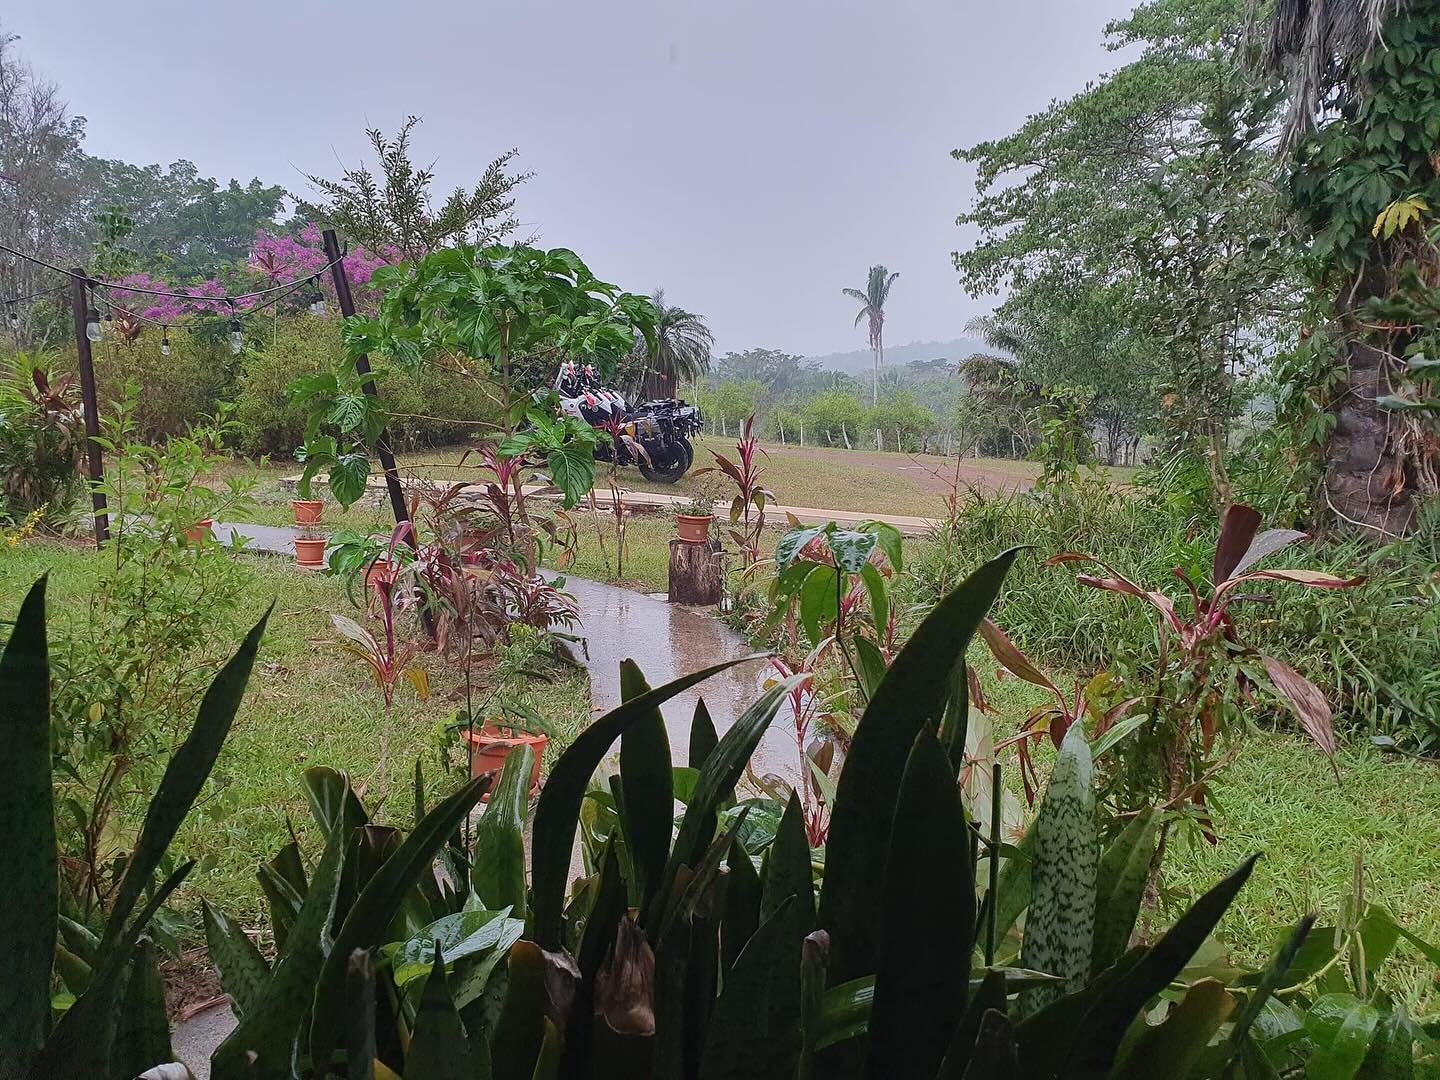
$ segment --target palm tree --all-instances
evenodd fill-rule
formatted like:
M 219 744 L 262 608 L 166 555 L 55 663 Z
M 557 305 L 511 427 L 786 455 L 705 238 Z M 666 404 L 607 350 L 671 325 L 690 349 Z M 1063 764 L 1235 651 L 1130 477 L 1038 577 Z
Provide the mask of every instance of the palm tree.
M 643 360 L 647 374 L 653 374 L 666 385 L 664 391 L 656 396 L 669 396 L 683 380 L 696 381 L 709 370 L 714 342 L 713 335 L 702 316 L 666 302 L 664 289 L 656 288 L 650 300 L 656 311 L 654 352 L 642 341 L 637 347 Z
M 862 319 L 868 319 L 868 338 L 875 360 L 872 400 L 872 404 L 878 403 L 879 368 L 883 365 L 883 340 L 884 308 L 891 286 L 898 277 L 898 273 L 889 273 L 884 265 L 874 265 L 869 270 L 867 285 L 864 291 L 848 288 L 843 290 L 844 294 L 859 302 L 861 306 L 853 324 L 858 326 Z

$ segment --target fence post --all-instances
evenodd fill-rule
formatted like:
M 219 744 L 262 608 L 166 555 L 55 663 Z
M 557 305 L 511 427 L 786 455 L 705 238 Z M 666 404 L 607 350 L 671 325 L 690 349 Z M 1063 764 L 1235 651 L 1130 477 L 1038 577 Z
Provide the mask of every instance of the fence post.
M 88 278 L 83 270 L 78 268 L 70 271 L 78 364 L 83 407 L 83 421 L 86 434 L 86 454 L 91 493 L 94 535 L 98 546 L 110 537 L 106 497 L 102 488 L 104 477 L 102 449 L 97 440 L 99 433 L 97 395 L 91 343 L 86 333 L 90 303 Z
M 376 440 L 376 451 L 383 467 L 390 503 L 397 524 L 411 520 L 398 473 L 397 465 L 389 443 L 388 430 L 382 428 Z M 355 313 L 355 306 L 341 257 L 337 237 L 333 229 L 325 229 L 322 235 L 326 258 L 331 264 L 331 271 L 341 314 L 347 318 Z M 355 360 L 356 371 L 363 377 L 371 373 L 368 356 L 361 354 Z M 373 379 L 364 379 L 362 386 L 363 392 L 372 397 L 379 397 Z M 417 543 L 412 532 L 410 542 L 413 547 Z

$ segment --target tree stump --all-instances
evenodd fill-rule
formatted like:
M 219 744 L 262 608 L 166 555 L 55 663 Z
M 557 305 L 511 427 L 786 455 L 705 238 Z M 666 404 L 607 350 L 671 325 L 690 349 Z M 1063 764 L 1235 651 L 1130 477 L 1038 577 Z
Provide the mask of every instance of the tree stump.
M 670 602 L 700 606 L 717 605 L 722 601 L 724 576 L 720 542 L 713 538 L 704 543 L 692 543 L 675 538 L 669 541 L 669 583 L 668 598 Z

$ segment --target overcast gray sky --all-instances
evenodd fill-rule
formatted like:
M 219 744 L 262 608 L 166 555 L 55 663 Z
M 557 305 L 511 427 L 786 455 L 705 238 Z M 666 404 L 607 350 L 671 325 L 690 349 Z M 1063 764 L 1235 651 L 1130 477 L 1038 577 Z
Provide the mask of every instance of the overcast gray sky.
M 995 301 L 962 294 L 949 255 L 968 240 L 953 223 L 973 193 L 969 169 L 949 158 L 950 149 L 1009 132 L 1027 115 L 1117 64 L 1101 47 L 1101 26 L 1134 6 L 1132 0 L 550 0 L 412 2 L 288 0 L 98 3 L 73 0 L 6 0 L 5 28 L 22 36 L 20 49 L 89 121 L 89 153 L 143 163 L 191 159 L 205 175 L 261 179 L 304 191 L 303 171 L 331 175 L 363 156 L 366 126 L 394 130 L 408 112 L 423 116 L 415 157 L 436 162 L 440 187 L 473 179 L 494 154 L 515 145 L 534 178 L 520 190 L 519 211 L 545 244 L 572 247 L 600 276 L 637 292 L 663 285 L 671 301 L 707 315 L 721 351 L 763 345 L 811 355 L 865 347 L 843 286 L 862 287 L 868 265 L 879 261 L 900 274 L 887 309 L 887 341 L 949 340 Z

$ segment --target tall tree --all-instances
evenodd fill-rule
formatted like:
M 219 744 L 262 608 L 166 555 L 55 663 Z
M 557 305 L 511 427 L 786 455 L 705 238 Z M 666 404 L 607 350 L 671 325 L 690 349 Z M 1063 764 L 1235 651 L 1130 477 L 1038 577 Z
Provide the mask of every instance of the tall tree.
M 653 347 L 641 340 L 636 347 L 643 357 L 646 373 L 656 376 L 661 385 L 655 388 L 657 396 L 675 393 L 681 381 L 695 381 L 709 371 L 714 341 L 704 317 L 666 301 L 664 290 L 657 287 L 650 299 L 655 310 L 655 338 Z
M 518 228 L 513 191 L 531 175 L 507 171 L 518 152 L 513 148 L 492 161 L 472 190 L 457 187 L 437 210 L 432 201 L 433 168 L 416 168 L 410 157 L 410 137 L 421 118 L 409 115 L 395 136 L 387 138 L 379 129 L 369 129 L 366 134 L 378 158 L 380 173 L 378 178 L 365 163 L 344 170 L 339 181 L 312 175 L 307 177 L 323 198 L 318 203 L 300 202 L 298 215 L 330 225 L 376 254 L 397 250 L 405 260 L 416 260 L 443 247 L 469 242 L 481 247 L 499 240 Z
M 878 403 L 879 371 L 884 361 L 883 338 L 885 307 L 891 287 L 900 274 L 890 273 L 884 265 L 874 265 L 869 270 L 865 290 L 847 288 L 842 291 L 861 305 L 853 324 L 858 326 L 862 320 L 867 320 L 868 340 L 874 356 L 874 376 L 872 388 L 872 404 Z
M 1323 449 L 1324 475 L 1319 490 L 1337 521 L 1383 539 L 1402 534 L 1414 523 L 1421 499 L 1440 490 L 1440 427 L 1424 410 L 1386 411 L 1377 407 L 1388 395 L 1404 399 L 1428 371 L 1412 362 L 1440 346 L 1440 247 L 1434 242 L 1440 182 L 1435 151 L 1440 139 L 1440 7 L 1403 0 L 1275 0 L 1264 57 L 1268 69 L 1284 76 L 1290 101 L 1283 146 L 1293 148 L 1293 192 L 1313 238 L 1311 268 L 1318 331 L 1303 336 L 1293 377 L 1313 418 L 1304 428 Z

